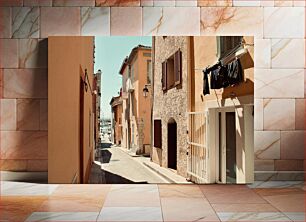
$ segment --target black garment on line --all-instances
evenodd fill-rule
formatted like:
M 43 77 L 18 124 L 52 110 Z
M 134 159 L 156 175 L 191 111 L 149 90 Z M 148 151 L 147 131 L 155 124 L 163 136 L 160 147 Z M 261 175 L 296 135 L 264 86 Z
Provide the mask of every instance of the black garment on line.
M 236 59 L 227 65 L 228 79 L 228 81 L 230 85 L 237 84 L 243 81 L 243 73 L 241 63 L 239 59 Z
M 203 93 L 204 95 L 209 94 L 210 94 L 209 86 L 208 77 L 209 72 L 208 72 L 206 68 L 204 71 L 203 69 L 203 75 L 204 73 L 203 78 Z
M 211 89 L 219 89 L 227 87 L 229 84 L 228 80 L 227 79 L 227 66 L 217 65 L 219 66 L 215 69 L 211 71 L 210 85 Z

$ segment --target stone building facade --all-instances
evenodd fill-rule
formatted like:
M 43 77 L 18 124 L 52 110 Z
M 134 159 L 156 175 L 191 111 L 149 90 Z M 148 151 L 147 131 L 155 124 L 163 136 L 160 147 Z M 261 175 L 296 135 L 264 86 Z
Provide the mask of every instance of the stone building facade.
M 187 160 L 186 151 L 187 153 L 187 118 L 186 116 L 187 108 L 187 45 L 188 37 L 154 37 L 153 43 L 155 52 L 153 54 L 154 85 L 153 118 L 153 122 L 156 120 L 161 120 L 161 129 L 162 141 L 161 148 L 158 148 L 153 144 L 151 153 L 153 162 L 157 163 L 164 167 L 168 167 L 168 159 L 167 155 L 168 143 L 167 145 L 168 137 L 168 123 L 174 120 L 177 125 L 177 173 L 183 176 L 186 176 Z M 162 88 L 162 63 L 169 57 L 175 53 L 180 48 L 182 55 L 182 67 L 181 86 L 170 89 L 165 92 Z

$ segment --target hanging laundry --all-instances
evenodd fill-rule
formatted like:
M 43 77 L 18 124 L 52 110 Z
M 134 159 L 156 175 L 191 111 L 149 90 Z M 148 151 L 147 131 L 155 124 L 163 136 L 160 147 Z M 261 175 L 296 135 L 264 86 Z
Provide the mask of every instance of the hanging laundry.
M 227 65 L 228 81 L 229 85 L 232 85 L 237 84 L 241 82 L 243 82 L 243 73 L 241 63 L 239 59 L 236 59 Z
M 219 64 L 216 69 L 212 70 L 211 72 L 210 85 L 211 89 L 220 89 L 228 86 L 229 84 L 228 80 L 227 79 L 227 66 L 223 66 Z
M 203 94 L 205 95 L 210 94 L 209 86 L 208 75 L 210 71 L 206 68 L 206 69 L 203 70 L 203 75 L 204 73 L 203 78 Z

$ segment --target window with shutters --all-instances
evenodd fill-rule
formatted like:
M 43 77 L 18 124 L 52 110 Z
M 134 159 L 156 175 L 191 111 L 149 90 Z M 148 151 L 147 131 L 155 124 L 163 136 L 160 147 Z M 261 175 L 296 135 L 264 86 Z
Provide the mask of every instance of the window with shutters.
M 154 120 L 154 147 L 158 148 L 162 148 L 162 129 L 161 120 Z
M 218 36 L 217 39 L 217 56 L 219 59 L 224 57 L 234 51 L 240 47 L 242 39 L 242 36 Z
M 178 50 L 171 56 L 162 63 L 162 87 L 163 91 L 165 91 L 180 85 L 181 84 L 182 72 L 182 54 L 180 50 Z

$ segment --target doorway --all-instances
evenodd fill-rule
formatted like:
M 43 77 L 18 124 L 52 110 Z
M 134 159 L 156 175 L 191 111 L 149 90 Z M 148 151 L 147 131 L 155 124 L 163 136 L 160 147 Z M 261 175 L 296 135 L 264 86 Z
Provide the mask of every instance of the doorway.
M 241 105 L 241 106 L 217 108 L 218 109 L 211 109 L 212 118 L 211 121 L 212 127 L 215 128 L 215 133 L 211 133 L 211 141 L 216 141 L 211 143 L 214 152 L 210 154 L 213 156 L 215 151 L 215 157 L 212 159 L 211 166 L 216 169 L 216 173 L 215 182 L 225 184 L 239 184 L 252 183 L 254 180 L 254 137 L 253 139 L 254 130 L 253 105 Z
M 168 161 L 168 168 L 170 168 L 176 170 L 177 168 L 177 124 L 174 119 L 170 119 L 170 120 L 168 123 Z
M 236 165 L 237 167 L 236 160 L 236 119 L 235 110 L 226 109 L 218 111 L 218 169 L 219 167 L 218 174 L 219 174 L 218 179 L 218 183 L 236 183 Z

